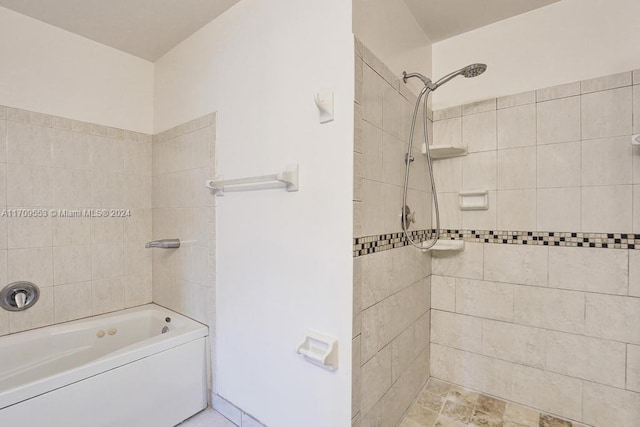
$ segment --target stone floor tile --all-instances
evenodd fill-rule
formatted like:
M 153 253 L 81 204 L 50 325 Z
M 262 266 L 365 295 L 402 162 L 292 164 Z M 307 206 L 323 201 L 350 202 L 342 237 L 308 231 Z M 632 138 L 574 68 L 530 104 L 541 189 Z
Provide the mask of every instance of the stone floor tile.
M 573 427 L 572 422 L 560 419 L 550 415 L 545 414 L 541 414 L 540 417 L 539 427 Z
M 478 399 L 479 395 L 478 393 L 456 386 L 452 386 L 447 396 L 447 400 L 463 405 L 473 407 Z
M 440 415 L 434 425 L 434 427 L 466 427 L 466 424 L 460 422 L 447 417 L 442 415 Z
M 445 400 L 443 397 L 435 395 L 427 391 L 423 391 L 418 398 L 417 403 L 424 408 L 434 412 L 439 413 L 442 406 Z
M 489 396 L 484 395 L 480 395 L 476 403 L 476 409 L 489 414 L 502 418 L 505 412 L 506 406 L 506 402 Z
M 440 396 L 446 396 L 451 388 L 450 384 L 440 380 L 434 378 L 430 378 L 425 388 L 425 390 L 433 394 Z
M 438 417 L 437 413 L 428 410 L 419 405 L 414 403 L 410 408 L 407 414 L 407 418 L 421 426 L 425 426 L 431 427 L 435 422 Z
M 539 412 L 526 407 L 510 403 L 507 403 L 503 420 L 522 425 L 526 427 L 539 427 Z
M 470 420 L 472 412 L 472 407 L 457 403 L 453 401 L 447 400 L 444 405 L 441 411 L 441 414 L 452 419 L 462 423 L 467 424 Z

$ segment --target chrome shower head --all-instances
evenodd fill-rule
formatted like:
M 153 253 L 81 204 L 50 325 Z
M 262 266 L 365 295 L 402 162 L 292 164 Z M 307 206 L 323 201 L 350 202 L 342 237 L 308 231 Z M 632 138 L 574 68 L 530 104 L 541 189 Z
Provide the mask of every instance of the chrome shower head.
M 472 64 L 468 66 L 467 66 L 460 70 L 461 74 L 466 78 L 472 78 L 477 76 L 485 72 L 487 68 L 487 64 L 475 63 L 477 64 Z

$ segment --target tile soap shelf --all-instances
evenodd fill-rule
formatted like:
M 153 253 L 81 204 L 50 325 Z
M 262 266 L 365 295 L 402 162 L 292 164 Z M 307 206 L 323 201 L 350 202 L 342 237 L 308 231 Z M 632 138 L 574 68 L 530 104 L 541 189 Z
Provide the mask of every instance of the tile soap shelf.
M 454 157 L 465 156 L 467 155 L 467 146 L 439 145 L 430 145 L 429 148 L 430 155 L 433 160 L 450 158 Z M 422 151 L 426 156 L 426 151 L 424 143 L 422 147 Z
M 460 251 L 464 250 L 464 240 L 438 240 L 434 246 L 428 249 L 421 249 L 424 251 L 442 252 L 449 251 Z
M 299 190 L 298 176 L 299 174 L 299 166 L 296 164 L 288 166 L 281 172 L 275 174 L 256 176 L 227 180 L 222 179 L 212 180 L 207 180 L 205 185 L 218 196 L 223 196 L 225 192 L 251 191 L 278 188 L 283 188 L 288 192 L 295 192 Z

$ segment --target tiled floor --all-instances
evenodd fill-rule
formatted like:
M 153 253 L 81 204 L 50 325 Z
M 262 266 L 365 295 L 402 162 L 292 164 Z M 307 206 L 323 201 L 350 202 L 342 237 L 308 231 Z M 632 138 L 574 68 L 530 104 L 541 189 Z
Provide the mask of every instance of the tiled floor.
M 181 423 L 178 427 L 237 427 L 224 417 L 221 414 L 210 408 L 207 408 Z
M 435 379 L 431 378 L 419 396 L 417 400 L 410 408 L 406 416 L 399 427 L 587 427 L 587 426 L 562 419 L 522 406 L 481 394 Z

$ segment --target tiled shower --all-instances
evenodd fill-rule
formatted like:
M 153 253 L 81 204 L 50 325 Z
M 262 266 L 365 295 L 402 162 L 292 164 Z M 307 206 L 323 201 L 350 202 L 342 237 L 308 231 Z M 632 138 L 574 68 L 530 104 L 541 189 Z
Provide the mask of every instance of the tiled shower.
M 402 149 L 392 150 L 397 137 L 405 144 L 414 98 L 388 68 L 367 49 L 356 43 L 356 108 L 354 216 L 354 347 L 353 425 L 393 425 L 399 422 L 429 378 L 546 413 L 546 424 L 612 426 L 633 425 L 640 415 L 640 337 L 637 326 L 640 321 L 640 254 L 640 147 L 631 147 L 631 135 L 640 131 L 640 72 L 629 72 L 433 111 L 433 144 L 468 147 L 468 155 L 434 161 L 435 177 L 440 203 L 443 239 L 465 240 L 464 251 L 424 253 L 405 245 L 400 226 L 400 200 L 394 190 L 392 168 L 404 168 Z M 405 420 L 406 425 L 464 425 L 473 422 L 473 412 L 462 418 L 448 418 L 425 403 L 427 424 L 420 424 L 413 410 Z M 459 191 L 486 190 L 489 200 L 488 210 L 459 210 Z M 429 202 L 416 208 L 425 220 L 412 229 L 429 234 L 432 204 L 428 193 L 413 194 Z M 403 105 L 396 104 L 398 93 L 405 96 Z M 410 382 L 402 376 L 413 369 Z M 417 173 L 426 185 L 428 177 Z M 393 127 L 404 126 L 405 133 Z M 425 164 L 422 153 L 416 157 Z

